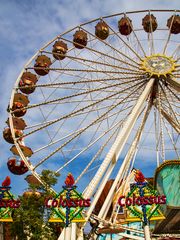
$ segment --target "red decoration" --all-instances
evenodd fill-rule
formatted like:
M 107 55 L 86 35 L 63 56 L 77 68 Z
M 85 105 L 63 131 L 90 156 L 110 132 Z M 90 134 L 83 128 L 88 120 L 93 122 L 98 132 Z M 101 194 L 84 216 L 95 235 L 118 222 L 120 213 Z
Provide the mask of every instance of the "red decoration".
M 5 187 L 6 187 L 10 186 L 11 182 L 11 180 L 9 176 L 8 175 L 2 183 L 2 186 Z
M 145 178 L 143 174 L 140 170 L 136 170 L 135 175 L 135 181 L 137 182 L 141 182 L 141 183 L 145 181 Z
M 71 186 L 75 183 L 73 175 L 72 175 L 70 172 L 66 178 L 65 183 L 67 186 Z

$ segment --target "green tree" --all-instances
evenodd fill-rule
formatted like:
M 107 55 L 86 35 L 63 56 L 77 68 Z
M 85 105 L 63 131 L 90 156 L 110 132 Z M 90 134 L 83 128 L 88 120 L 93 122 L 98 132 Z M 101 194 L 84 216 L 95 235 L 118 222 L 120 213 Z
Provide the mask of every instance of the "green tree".
M 27 193 L 19 197 L 21 202 L 20 208 L 15 210 L 13 216 L 13 222 L 11 225 L 11 234 L 15 239 L 22 240 L 28 240 L 26 239 L 35 240 L 46 240 L 44 239 L 52 240 L 56 240 L 59 235 L 58 229 L 58 225 L 54 223 L 49 223 L 48 220 L 49 211 L 45 208 L 44 204 L 46 197 L 53 194 L 49 189 L 57 183 L 58 174 L 55 173 L 49 170 L 43 170 L 41 174 L 41 179 L 45 182 L 45 186 L 37 184 L 29 184 Z

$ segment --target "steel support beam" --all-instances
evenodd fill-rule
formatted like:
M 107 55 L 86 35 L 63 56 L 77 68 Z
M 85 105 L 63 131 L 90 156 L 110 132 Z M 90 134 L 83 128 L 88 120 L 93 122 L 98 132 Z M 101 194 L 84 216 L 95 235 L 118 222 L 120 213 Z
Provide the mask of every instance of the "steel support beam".
M 109 192 L 101 209 L 98 215 L 99 218 L 105 218 L 107 213 L 109 209 L 108 206 L 110 206 L 109 203 L 110 202 L 111 204 L 114 193 L 115 190 L 117 185 L 122 178 L 124 172 L 129 166 L 131 160 L 136 150 L 138 144 L 141 137 L 142 131 L 145 125 L 146 121 L 148 117 L 152 106 L 152 102 L 149 102 L 147 109 L 143 118 L 142 124 L 141 125 L 135 137 L 123 162 L 119 170 L 113 183 Z
M 128 118 L 125 123 L 118 136 L 104 160 L 99 169 L 92 180 L 91 181 L 83 194 L 84 198 L 91 198 L 91 197 L 99 182 L 103 176 L 104 174 L 104 181 L 101 181 L 101 184 L 98 189 L 91 205 L 87 212 L 87 218 L 90 218 L 89 217 L 92 212 L 107 181 L 119 157 L 135 124 L 138 117 L 141 112 L 142 107 L 144 103 L 148 97 L 152 89 L 154 81 L 154 79 L 150 79 L 145 88 L 141 94 L 137 102 Z

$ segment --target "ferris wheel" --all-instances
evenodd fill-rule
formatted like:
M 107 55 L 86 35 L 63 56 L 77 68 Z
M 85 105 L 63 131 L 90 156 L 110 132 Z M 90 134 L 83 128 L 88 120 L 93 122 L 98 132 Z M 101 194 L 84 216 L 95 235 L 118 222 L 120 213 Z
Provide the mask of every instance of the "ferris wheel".
M 8 160 L 8 169 L 15 174 L 23 174 L 30 170 L 35 177 L 41 182 L 40 174 L 43 169 L 49 169 L 60 173 L 59 181 L 61 186 L 68 172 L 72 173 L 75 179 L 75 183 L 82 188 L 84 198 L 92 198 L 92 203 L 86 214 L 89 219 L 107 182 L 111 178 L 115 179 L 106 199 L 97 215 L 98 219 L 105 221 L 115 190 L 122 179 L 127 179 L 133 167 L 144 169 L 151 175 L 156 167 L 168 159 L 179 159 L 179 93 L 180 89 L 179 80 L 180 75 L 178 34 L 180 33 L 180 18 L 177 10 L 143 10 L 124 13 L 120 13 L 91 20 L 67 31 L 57 36 L 40 49 L 28 62 L 23 69 L 14 85 L 8 109 L 9 115 L 7 122 L 8 126 L 4 131 L 4 138 L 12 145 L 10 149 L 14 156 Z M 115 225 L 116 220 L 112 220 Z

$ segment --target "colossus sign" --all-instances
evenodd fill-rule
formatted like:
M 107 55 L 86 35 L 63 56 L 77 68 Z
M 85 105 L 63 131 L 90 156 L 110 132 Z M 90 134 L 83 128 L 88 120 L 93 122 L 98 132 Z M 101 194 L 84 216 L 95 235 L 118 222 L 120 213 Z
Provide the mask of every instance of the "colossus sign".
M 126 206 L 130 206 L 133 205 L 131 206 L 139 205 L 137 206 L 145 205 L 162 204 L 166 204 L 166 197 L 165 195 L 159 196 L 136 196 L 134 193 L 132 197 L 130 197 L 120 196 L 118 200 L 118 204 L 123 207 Z

